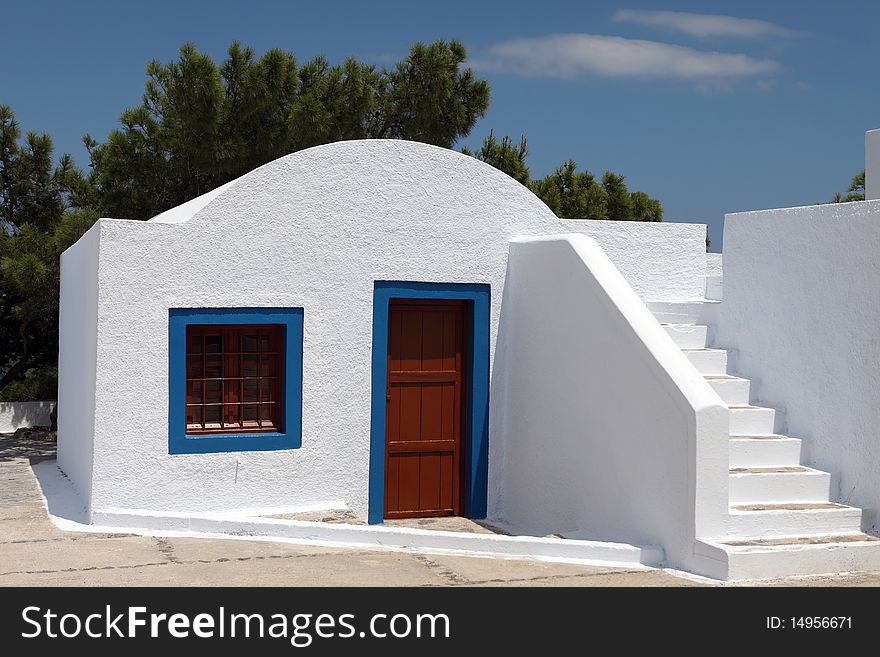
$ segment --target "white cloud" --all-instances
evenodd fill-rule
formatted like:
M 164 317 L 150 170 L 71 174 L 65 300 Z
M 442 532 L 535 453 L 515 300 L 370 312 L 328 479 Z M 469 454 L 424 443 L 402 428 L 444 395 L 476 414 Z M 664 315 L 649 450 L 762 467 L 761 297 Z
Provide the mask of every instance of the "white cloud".
M 766 92 L 770 92 L 775 90 L 778 85 L 778 81 L 775 79 L 763 79 L 756 82 L 756 86 L 759 91 Z
M 668 11 L 626 10 L 619 10 L 612 15 L 611 19 L 616 22 L 627 22 L 676 30 L 699 38 L 714 37 L 737 37 L 741 38 L 776 37 L 790 38 L 800 35 L 797 31 L 763 20 L 737 18 L 730 16 Z
M 744 54 L 737 54 L 702 51 L 687 47 L 652 41 L 627 39 L 622 37 L 584 34 L 555 34 L 540 37 L 524 38 L 494 44 L 487 49 L 483 56 L 471 60 L 468 64 L 479 70 L 508 72 L 526 76 L 568 78 L 586 75 L 597 75 L 613 77 L 653 77 L 697 80 L 711 78 L 731 78 L 772 73 L 782 68 L 778 62 L 768 59 L 756 59 Z
M 806 93 L 810 93 L 816 91 L 815 87 L 811 84 L 807 82 L 803 81 L 799 81 L 795 83 L 795 90 Z

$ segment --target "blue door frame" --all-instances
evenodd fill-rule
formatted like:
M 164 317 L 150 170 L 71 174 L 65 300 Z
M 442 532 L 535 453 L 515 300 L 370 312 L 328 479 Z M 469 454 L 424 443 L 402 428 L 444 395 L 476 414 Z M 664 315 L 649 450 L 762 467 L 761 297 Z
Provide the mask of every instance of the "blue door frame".
M 485 519 L 487 506 L 489 378 L 489 332 L 490 286 L 483 284 L 469 284 L 375 281 L 374 286 L 372 352 L 372 380 L 368 518 L 370 525 L 384 522 L 385 449 L 386 427 L 386 395 L 389 304 L 392 299 L 435 300 L 464 300 L 468 309 L 466 412 L 465 434 L 462 449 L 465 458 L 463 516 L 474 519 Z

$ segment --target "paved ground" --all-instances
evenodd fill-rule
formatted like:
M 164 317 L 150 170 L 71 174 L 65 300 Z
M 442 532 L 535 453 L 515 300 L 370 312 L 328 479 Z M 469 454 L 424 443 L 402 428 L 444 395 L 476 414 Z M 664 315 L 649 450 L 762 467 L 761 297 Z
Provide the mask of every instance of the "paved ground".
M 262 585 L 285 586 L 387 585 L 394 586 L 692 586 L 709 583 L 666 571 L 642 571 L 513 560 L 303 546 L 244 540 L 142 537 L 130 535 L 77 533 L 60 531 L 49 521 L 30 462 L 54 456 L 54 445 L 16 442 L 0 434 L 0 586 L 86 585 L 91 586 L 258 586 Z M 880 572 L 854 575 L 777 580 L 758 584 L 785 585 L 880 586 Z

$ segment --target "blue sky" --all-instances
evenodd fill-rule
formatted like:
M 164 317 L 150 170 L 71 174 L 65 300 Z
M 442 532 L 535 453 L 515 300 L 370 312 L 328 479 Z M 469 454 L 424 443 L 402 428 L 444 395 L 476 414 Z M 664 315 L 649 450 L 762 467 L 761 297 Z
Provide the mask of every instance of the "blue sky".
M 273 46 L 294 52 L 301 61 L 322 53 L 334 62 L 348 56 L 387 65 L 406 54 L 412 42 L 456 37 L 466 44 L 471 62 L 493 87 L 490 110 L 461 145 L 477 146 L 491 128 L 498 135 L 528 136 L 532 175 L 543 176 L 569 157 L 598 175 L 606 168 L 625 175 L 632 189 L 640 189 L 663 200 L 666 220 L 709 223 L 714 251 L 720 246 L 724 212 L 815 203 L 845 189 L 851 176 L 863 168 L 864 130 L 880 127 L 880 83 L 867 63 L 880 60 L 880 3 L 866 1 L 686 2 L 597 1 L 467 2 L 263 2 L 45 2 L 4 3 L 4 36 L 0 43 L 0 102 L 11 105 L 24 129 L 50 132 L 60 152 L 69 152 L 83 166 L 88 160 L 80 139 L 85 132 L 102 141 L 124 108 L 137 104 L 143 90 L 145 63 L 152 58 L 169 62 L 185 40 L 221 60 L 230 41 L 237 39 L 261 52 Z

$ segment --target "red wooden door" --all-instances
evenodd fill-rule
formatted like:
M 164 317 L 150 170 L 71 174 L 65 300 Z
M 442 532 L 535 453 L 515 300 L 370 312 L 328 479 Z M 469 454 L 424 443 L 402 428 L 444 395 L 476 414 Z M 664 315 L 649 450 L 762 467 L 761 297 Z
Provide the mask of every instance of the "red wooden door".
M 387 363 L 385 479 L 385 518 L 394 518 L 456 515 L 460 514 L 462 455 L 462 404 L 464 390 L 463 361 L 465 312 L 463 302 L 391 300 L 389 312 L 389 333 Z

